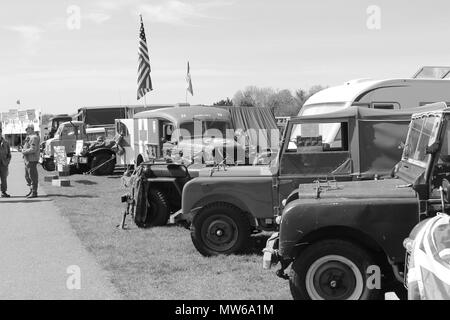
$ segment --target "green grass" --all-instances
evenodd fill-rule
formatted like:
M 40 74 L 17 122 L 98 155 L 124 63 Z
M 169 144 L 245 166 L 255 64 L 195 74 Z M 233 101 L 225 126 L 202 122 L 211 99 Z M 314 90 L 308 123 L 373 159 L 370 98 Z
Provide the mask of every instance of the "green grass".
M 127 218 L 128 230 L 118 229 L 124 207 L 120 202 L 120 195 L 127 191 L 121 187 L 120 177 L 103 177 L 76 175 L 70 176 L 72 187 L 53 187 L 50 182 L 43 182 L 43 176 L 49 173 L 40 170 L 41 184 L 49 196 L 68 220 L 85 247 L 92 253 L 102 267 L 109 272 L 113 283 L 125 299 L 156 299 L 179 300 L 185 299 L 240 300 L 266 299 L 270 300 L 291 299 L 288 282 L 277 277 L 274 270 L 263 270 L 261 249 L 264 245 L 265 238 L 259 235 L 253 239 L 255 243 L 254 254 L 223 256 L 207 258 L 198 253 L 192 243 L 189 230 L 178 226 L 169 226 L 147 229 L 139 229 L 132 222 L 130 217 Z

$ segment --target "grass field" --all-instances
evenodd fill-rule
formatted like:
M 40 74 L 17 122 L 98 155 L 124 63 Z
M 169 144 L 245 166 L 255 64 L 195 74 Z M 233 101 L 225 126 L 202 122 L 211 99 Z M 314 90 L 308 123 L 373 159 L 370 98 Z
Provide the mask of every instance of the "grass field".
M 48 182 L 43 182 L 43 177 L 49 173 L 40 170 L 40 182 L 44 189 L 70 223 L 83 244 L 95 257 L 100 265 L 109 272 L 113 283 L 125 299 L 156 299 L 179 300 L 185 299 L 238 300 L 251 300 L 255 299 L 282 300 L 291 299 L 288 282 L 277 277 L 274 270 L 262 270 L 262 251 L 266 237 L 262 236 L 253 237 L 254 247 L 253 252 L 246 255 L 223 256 L 207 258 L 200 255 L 191 242 L 189 230 L 176 226 L 168 226 L 149 229 L 138 229 L 128 217 L 128 230 L 117 229 L 124 208 L 119 196 L 127 191 L 121 185 L 120 176 L 102 177 L 79 175 L 70 176 L 72 187 L 54 187 Z

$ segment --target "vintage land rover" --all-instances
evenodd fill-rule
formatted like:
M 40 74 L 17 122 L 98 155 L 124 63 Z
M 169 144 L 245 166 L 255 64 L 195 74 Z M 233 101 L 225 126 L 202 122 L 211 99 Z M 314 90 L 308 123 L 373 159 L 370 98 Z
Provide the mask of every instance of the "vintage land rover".
M 279 213 L 283 201 L 301 183 L 309 183 L 316 180 L 335 181 L 368 180 L 390 175 L 401 154 L 413 110 L 427 110 L 443 108 L 446 104 L 432 104 L 423 109 L 389 110 L 382 110 L 363 107 L 352 107 L 333 113 L 292 118 L 287 125 L 279 152 L 268 166 L 236 167 L 229 167 L 224 170 L 216 170 L 204 169 L 200 170 L 197 178 L 191 180 L 184 186 L 182 200 L 182 213 L 191 224 L 191 238 L 198 251 L 204 255 L 228 254 L 243 251 L 250 242 L 249 238 L 252 232 L 277 230 L 275 218 Z
M 405 291 L 402 285 L 405 256 L 403 241 L 420 220 L 435 215 L 437 211 L 448 210 L 447 204 L 442 208 L 439 189 L 443 184 L 447 185 L 450 174 L 450 127 L 448 123 L 450 119 L 450 108 L 439 110 L 413 114 L 401 160 L 396 167 L 396 179 L 348 182 L 338 182 L 329 186 L 318 183 L 302 185 L 288 197 L 287 202 L 282 214 L 277 220 L 280 224 L 279 233 L 274 233 L 267 243 L 263 260 L 266 268 L 272 264 L 281 263 L 281 269 L 276 273 L 281 277 L 289 279 L 291 293 L 294 299 L 377 299 L 382 292 L 395 291 L 400 296 L 404 296 Z M 290 266 L 291 271 L 289 277 L 284 271 Z

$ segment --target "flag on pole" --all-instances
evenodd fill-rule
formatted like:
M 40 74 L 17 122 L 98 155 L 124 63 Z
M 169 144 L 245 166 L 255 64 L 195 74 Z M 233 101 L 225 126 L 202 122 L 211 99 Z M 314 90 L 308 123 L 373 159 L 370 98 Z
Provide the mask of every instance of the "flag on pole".
M 148 50 L 143 21 L 141 14 L 140 18 L 141 26 L 140 24 L 139 42 L 139 46 L 138 51 L 139 55 L 138 66 L 138 79 L 137 98 L 138 100 L 144 96 L 148 92 L 153 91 L 152 84 L 150 74 L 151 70 L 150 66 Z
M 186 77 L 187 85 L 187 91 L 191 93 L 192 97 L 193 95 L 193 89 L 191 79 L 190 70 L 190 66 L 188 61 L 187 66 L 187 73 Z
M 20 100 L 18 100 L 17 99 L 16 104 L 20 105 Z

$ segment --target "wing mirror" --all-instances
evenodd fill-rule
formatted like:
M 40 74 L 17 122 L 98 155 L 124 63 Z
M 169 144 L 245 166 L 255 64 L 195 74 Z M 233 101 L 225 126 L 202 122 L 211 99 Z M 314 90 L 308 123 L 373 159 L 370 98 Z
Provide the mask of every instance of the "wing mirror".
M 450 183 L 447 179 L 443 179 L 442 182 L 440 189 L 441 197 L 442 212 L 444 212 L 445 207 L 445 203 L 450 203 Z

